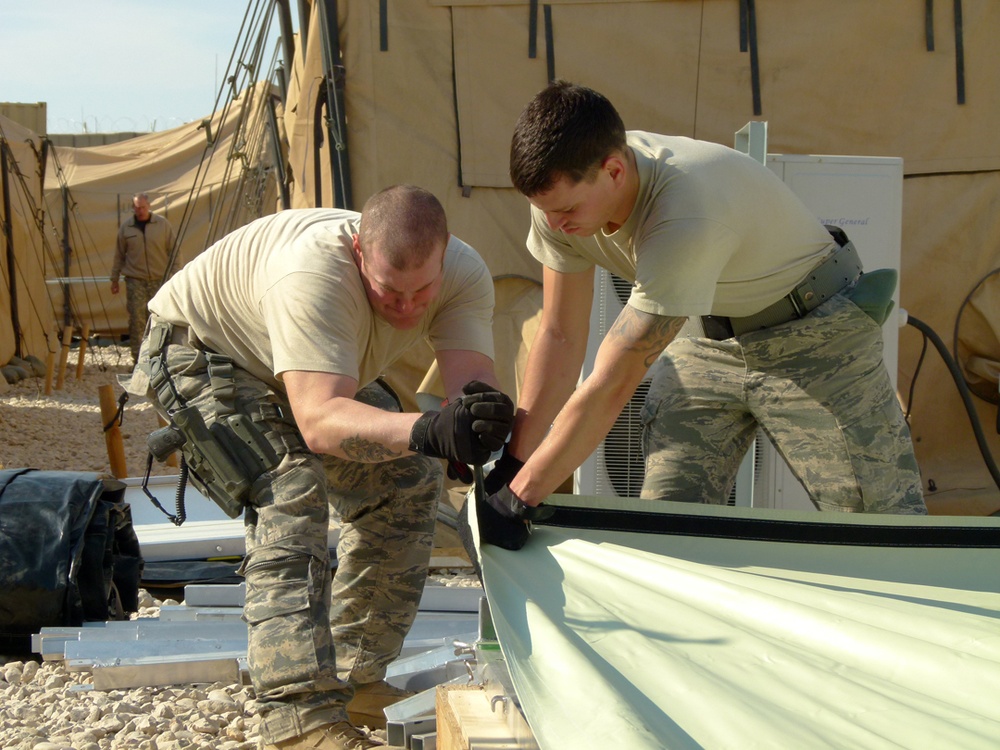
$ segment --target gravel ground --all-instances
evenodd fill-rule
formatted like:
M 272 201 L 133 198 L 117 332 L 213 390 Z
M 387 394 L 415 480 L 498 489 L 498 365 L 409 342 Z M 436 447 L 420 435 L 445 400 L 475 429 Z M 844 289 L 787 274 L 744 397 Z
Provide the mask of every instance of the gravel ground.
M 183 750 L 189 748 L 212 748 L 218 750 L 248 750 L 259 747 L 253 688 L 247 685 L 194 685 L 106 691 L 93 691 L 89 672 L 69 672 L 61 661 L 38 662 L 29 655 L 0 656 L 0 750 Z M 71 351 L 63 388 L 45 396 L 44 377 L 31 376 L 0 392 L 0 469 L 31 468 L 45 470 L 111 473 L 101 414 L 98 387 L 113 384 L 116 398 L 123 393 L 116 376 L 132 371 L 127 346 L 88 347 L 81 377 L 76 379 L 77 348 Z M 146 403 L 134 398 L 126 403 L 121 428 L 128 476 L 140 476 L 145 471 L 147 434 L 158 427 L 155 411 Z M 463 571 L 439 571 L 431 580 L 448 585 L 477 585 L 477 579 Z M 140 612 L 132 617 L 157 617 L 160 605 L 178 602 L 157 600 L 144 590 L 140 592 Z M 174 468 L 154 463 L 152 474 L 175 474 Z
M 117 375 L 131 373 L 131 356 L 126 346 L 91 346 L 85 350 L 85 363 L 81 377 L 76 377 L 78 349 L 71 350 L 62 390 L 55 390 L 57 377 L 53 376 L 53 391 L 46 397 L 44 377 L 33 376 L 10 385 L 8 389 L 0 392 L 0 469 L 28 468 L 112 473 L 101 415 L 99 387 L 112 384 L 116 400 L 125 393 L 117 381 Z M 145 469 L 147 435 L 158 426 L 156 413 L 146 401 L 131 397 L 126 403 L 119 428 L 125 451 L 127 476 L 141 476 Z M 176 469 L 154 462 L 151 474 L 174 474 Z
M 218 750 L 250 750 L 258 747 L 257 720 L 252 687 L 243 685 L 206 684 L 166 687 L 145 687 L 126 690 L 93 691 L 89 672 L 68 671 L 61 660 L 40 662 L 20 657 L 5 657 L 0 668 L 0 748 L 11 750 L 179 750 L 190 748 L 212 748 Z M 155 617 L 161 604 L 176 602 L 154 600 L 143 591 L 139 617 Z
M 258 746 L 257 721 L 252 687 L 241 685 L 198 685 L 107 691 L 93 691 L 89 671 L 68 671 L 61 661 L 39 662 L 30 655 L 0 656 L 0 748 L 6 750 L 181 750 L 187 748 L 213 748 L 219 750 L 249 750 Z M 81 378 L 76 377 L 79 349 L 71 350 L 62 390 L 55 389 L 46 397 L 44 377 L 33 376 L 10 385 L 0 395 L 0 468 L 112 473 L 100 410 L 99 387 L 112 384 L 116 399 L 124 393 L 116 378 L 131 371 L 131 356 L 126 346 L 87 347 Z M 159 425 L 151 405 L 138 399 L 127 400 L 120 426 L 128 476 L 139 476 L 145 471 L 147 434 Z M 157 617 L 161 604 L 178 604 L 171 600 L 161 602 L 142 590 L 138 617 Z M 151 474 L 176 474 L 175 468 L 154 463 Z

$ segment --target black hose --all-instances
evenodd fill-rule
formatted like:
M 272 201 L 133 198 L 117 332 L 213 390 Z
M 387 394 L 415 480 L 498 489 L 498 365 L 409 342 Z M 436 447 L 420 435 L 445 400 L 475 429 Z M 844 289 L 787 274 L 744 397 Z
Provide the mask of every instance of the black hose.
M 966 383 L 964 375 L 942 340 L 928 325 L 911 315 L 907 315 L 907 324 L 912 326 L 918 330 L 934 344 L 945 363 L 957 386 L 970 420 L 978 446 L 988 469 L 999 490 L 1000 488 L 1000 473 L 987 445 L 985 437 L 971 398 L 971 393 Z

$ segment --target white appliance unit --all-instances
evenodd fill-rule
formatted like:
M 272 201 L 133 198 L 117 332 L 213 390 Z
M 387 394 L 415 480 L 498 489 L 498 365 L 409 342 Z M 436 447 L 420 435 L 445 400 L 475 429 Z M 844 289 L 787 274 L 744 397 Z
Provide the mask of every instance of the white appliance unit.
M 866 269 L 900 268 L 903 163 L 898 157 L 873 157 L 794 155 L 768 155 L 767 164 L 824 223 L 842 227 L 855 243 Z M 574 474 L 574 493 L 584 495 L 638 497 L 644 475 L 639 414 L 650 382 L 646 377 L 601 445 Z M 815 510 L 803 487 L 768 440 L 761 433 L 742 464 L 728 502 L 746 506 Z M 590 339 L 581 379 L 591 373 L 597 348 L 628 297 L 631 285 L 598 267 L 595 282 L 595 297 L 591 315 Z M 898 288 L 895 310 L 883 328 L 885 364 L 895 385 L 898 356 Z
M 645 471 L 641 443 L 641 429 L 640 412 L 650 384 L 650 378 L 647 374 L 605 438 L 594 452 L 574 473 L 574 494 L 586 495 L 630 497 L 639 497 Z M 590 334 L 580 380 L 592 373 L 599 345 L 626 303 L 631 291 L 630 283 L 598 266 L 595 275 L 595 295 L 591 311 Z

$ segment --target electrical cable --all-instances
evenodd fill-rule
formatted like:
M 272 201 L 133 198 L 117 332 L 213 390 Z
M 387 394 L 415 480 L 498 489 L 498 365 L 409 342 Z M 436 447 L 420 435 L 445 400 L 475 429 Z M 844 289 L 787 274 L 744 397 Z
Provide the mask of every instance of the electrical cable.
M 906 323 L 920 331 L 924 337 L 932 342 L 944 361 L 957 386 L 970 420 L 978 446 L 988 469 L 999 490 L 1000 488 L 1000 472 L 994 460 L 987 444 L 983 430 L 971 398 L 971 393 L 959 366 L 948 350 L 941 338 L 925 323 L 907 313 Z
M 961 319 L 965 309 L 978 289 L 991 277 L 1000 273 L 1000 268 L 994 268 L 979 279 L 964 299 L 959 308 L 956 318 L 953 333 L 952 355 L 957 362 L 960 362 L 958 351 L 960 325 Z M 974 391 L 972 393 L 988 403 L 1000 404 L 1000 393 L 998 393 L 992 398 L 985 397 Z M 964 369 L 960 369 L 963 380 L 968 386 L 968 380 L 965 376 Z
M 917 362 L 912 376 L 908 393 L 906 410 L 903 416 L 908 425 L 911 412 L 916 382 L 921 369 L 927 351 L 928 337 L 922 335 L 922 346 L 920 355 Z

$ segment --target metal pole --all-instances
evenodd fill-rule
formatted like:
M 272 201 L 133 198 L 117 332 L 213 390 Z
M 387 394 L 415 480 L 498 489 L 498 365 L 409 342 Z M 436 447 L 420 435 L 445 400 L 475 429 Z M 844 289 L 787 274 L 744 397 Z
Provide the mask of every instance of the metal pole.
M 305 54 L 307 47 L 307 41 L 308 31 L 310 24 L 311 0 L 298 0 L 299 38 L 299 45 L 305 59 Z
M 289 0 L 276 0 L 276 4 L 278 8 L 283 50 L 285 56 L 284 63 L 285 68 L 291 72 L 294 68 L 295 45 L 294 38 L 294 33 Z M 285 103 L 287 95 L 287 87 L 282 91 L 283 101 Z
M 9 280 L 10 309 L 12 326 L 15 340 L 15 356 L 21 357 L 21 332 L 19 320 L 14 250 L 8 172 L 8 145 L 6 140 L 0 140 L 0 172 L 2 176 L 3 207 L 4 215 L 4 234 L 6 238 L 6 258 Z
M 286 178 L 286 169 L 279 131 L 274 97 L 268 96 L 268 105 L 267 109 L 268 121 L 268 127 L 271 137 L 271 141 L 274 152 L 274 161 L 277 172 L 277 177 L 282 209 L 286 210 L 291 207 L 289 190 Z
M 336 0 L 321 0 L 316 5 L 322 14 L 320 27 L 322 31 L 326 90 L 327 94 L 326 102 L 328 115 L 326 124 L 330 140 L 330 152 L 331 168 L 334 184 L 334 208 L 352 208 L 352 199 L 348 157 L 347 131 L 344 107 L 344 71 L 339 44 L 339 34 L 337 4 Z
M 68 186 L 62 186 L 62 192 L 63 203 L 62 222 L 64 271 L 63 275 L 67 280 L 70 276 L 72 251 L 69 237 L 70 229 L 70 211 Z M 63 326 L 71 325 L 71 311 L 70 288 L 69 281 L 63 283 L 63 307 L 64 311 Z

